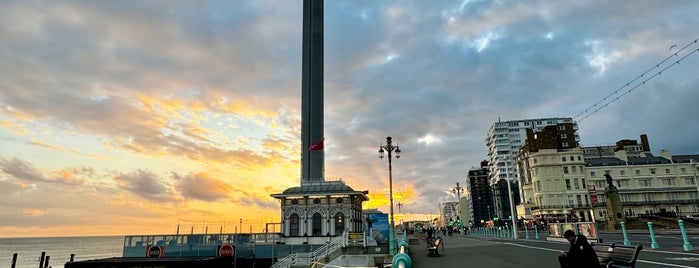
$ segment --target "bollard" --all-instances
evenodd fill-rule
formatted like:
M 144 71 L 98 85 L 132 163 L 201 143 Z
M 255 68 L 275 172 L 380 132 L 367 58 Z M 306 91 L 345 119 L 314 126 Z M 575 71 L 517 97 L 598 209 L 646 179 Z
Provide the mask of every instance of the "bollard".
M 620 222 L 621 227 L 623 236 L 623 242 L 625 246 L 629 246 L 630 244 L 630 242 L 628 238 L 627 233 L 625 226 L 625 222 L 621 221 L 623 222 Z
M 533 228 L 535 229 L 535 239 L 538 240 L 539 240 L 540 237 L 539 236 L 538 227 Z
M 47 252 L 42 251 L 40 259 L 39 268 L 44 268 L 44 264 L 46 253 Z
M 11 268 L 15 268 L 17 259 L 17 253 L 14 253 L 13 256 L 11 266 Z
M 652 249 L 656 249 L 660 247 L 659 246 L 655 238 L 654 232 L 653 231 L 652 222 L 648 221 L 647 224 L 648 226 L 651 239 L 651 247 Z
M 45 262 L 44 264 L 44 268 L 48 268 L 49 266 L 50 256 L 46 256 Z
M 686 251 L 690 251 L 694 248 L 693 247 L 689 242 L 685 228 L 683 220 L 678 220 L 678 222 L 681 232 L 683 240 L 683 249 Z
M 525 240 L 529 240 L 529 237 L 528 230 L 526 225 L 524 225 L 525 233 Z
M 71 254 L 70 257 L 69 263 L 70 262 L 74 262 L 74 260 L 75 254 Z

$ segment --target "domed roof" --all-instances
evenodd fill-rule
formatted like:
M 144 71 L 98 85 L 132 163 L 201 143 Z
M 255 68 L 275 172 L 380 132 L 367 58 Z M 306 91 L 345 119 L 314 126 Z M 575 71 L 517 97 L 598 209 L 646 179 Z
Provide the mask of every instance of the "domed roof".
M 272 194 L 273 197 L 292 196 L 322 195 L 337 194 L 357 194 L 364 195 L 364 193 L 356 191 L 341 181 L 326 181 L 322 182 L 310 182 L 304 183 L 300 186 L 288 188 L 279 194 Z
M 334 183 L 326 182 L 328 183 L 323 183 L 308 185 L 301 185 L 303 186 L 289 188 L 284 191 L 283 194 L 305 194 L 328 193 L 338 193 L 355 192 L 352 188 L 342 183 Z

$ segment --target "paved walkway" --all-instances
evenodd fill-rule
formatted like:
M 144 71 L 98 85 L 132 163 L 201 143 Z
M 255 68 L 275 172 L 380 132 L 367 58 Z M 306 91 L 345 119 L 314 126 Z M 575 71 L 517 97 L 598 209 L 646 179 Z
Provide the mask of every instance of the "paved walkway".
M 427 253 L 425 241 L 420 238 L 420 245 L 410 245 L 411 257 L 414 268 L 423 268 L 436 267 L 440 268 L 463 267 L 514 268 L 535 267 L 539 268 L 554 267 L 558 267 L 557 258 L 558 254 L 555 250 L 547 251 L 531 249 L 509 245 L 504 241 L 477 239 L 458 236 L 453 237 L 443 237 L 444 251 L 440 250 L 441 257 L 429 257 Z

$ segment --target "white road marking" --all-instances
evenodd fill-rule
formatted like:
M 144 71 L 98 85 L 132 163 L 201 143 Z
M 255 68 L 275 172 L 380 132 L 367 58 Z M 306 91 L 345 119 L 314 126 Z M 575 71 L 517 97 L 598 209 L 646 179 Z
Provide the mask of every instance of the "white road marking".
M 637 262 L 649 263 L 650 264 L 662 265 L 666 267 L 690 268 L 698 268 L 695 266 L 689 266 L 673 264 L 669 263 L 665 263 L 650 261 L 638 259 Z M 513 243 L 503 242 L 503 244 L 527 248 L 556 252 L 560 252 L 561 250 L 537 247 L 534 246 L 524 245 Z M 684 254 L 699 255 L 699 254 L 684 253 L 676 253 L 678 254 Z M 675 253 L 677 252 L 666 252 L 669 253 Z

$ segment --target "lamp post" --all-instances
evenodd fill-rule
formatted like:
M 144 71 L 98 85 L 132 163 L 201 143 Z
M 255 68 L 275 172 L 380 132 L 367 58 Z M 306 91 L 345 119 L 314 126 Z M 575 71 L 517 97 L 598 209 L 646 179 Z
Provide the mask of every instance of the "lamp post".
M 460 200 L 460 196 L 463 191 L 464 191 L 464 187 L 460 187 L 459 182 L 456 182 L 456 186 L 452 190 L 456 195 L 457 196 L 458 208 L 456 215 L 457 215 L 457 226 L 459 229 L 461 235 L 464 235 L 464 229 L 461 223 L 462 221 L 460 213 L 461 207 Z
M 696 170 L 697 172 L 696 163 L 695 164 L 694 159 L 690 159 L 690 165 L 693 171 L 693 175 L 694 183 L 697 188 L 698 193 L 699 195 L 699 183 L 697 181 L 697 177 Z
M 389 175 L 389 188 L 390 210 L 389 235 L 389 252 L 392 256 L 396 254 L 395 242 L 394 225 L 393 195 L 392 194 L 392 159 L 391 154 L 394 150 L 396 159 L 400 158 L 400 150 L 398 145 L 392 145 L 392 139 L 389 135 L 386 139 L 386 145 L 380 145 L 379 153 L 379 157 L 382 159 L 384 155 L 384 151 L 388 153 Z
M 513 235 L 513 239 L 517 240 L 517 228 L 515 216 L 515 210 L 513 202 L 512 192 L 511 187 L 511 183 L 509 177 L 509 171 L 508 160 L 505 156 L 506 178 L 507 186 L 509 202 L 511 212 L 510 216 L 512 224 Z
M 401 209 L 403 205 L 399 200 L 397 206 L 398 208 L 401 221 L 401 227 L 404 228 L 406 227 L 402 226 L 403 224 L 403 214 L 401 213 Z

